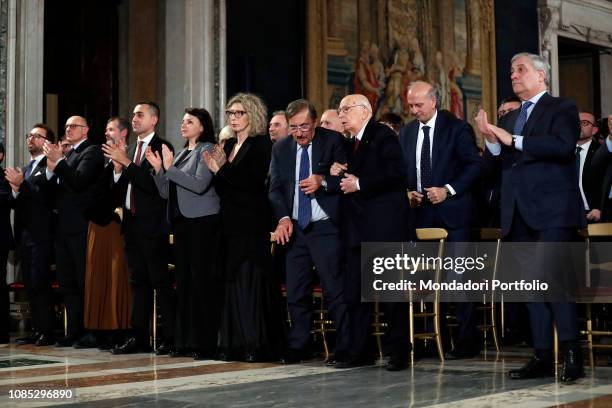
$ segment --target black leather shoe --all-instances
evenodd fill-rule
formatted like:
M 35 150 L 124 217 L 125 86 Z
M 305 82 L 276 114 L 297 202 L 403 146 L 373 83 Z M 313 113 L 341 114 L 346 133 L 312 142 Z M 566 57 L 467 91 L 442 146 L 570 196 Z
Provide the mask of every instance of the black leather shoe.
M 169 352 L 168 351 L 168 356 L 174 358 L 183 357 L 187 357 L 191 354 L 188 350 L 180 348 L 171 348 Z
M 95 335 L 91 333 L 88 333 L 83 336 L 74 342 L 73 346 L 75 349 L 96 348 L 100 345 L 99 344 Z
M 531 358 L 523 367 L 509 371 L 509 377 L 512 379 L 526 379 L 546 377 L 550 377 L 554 375 L 554 370 L 553 363 L 551 358 L 543 358 L 537 355 L 533 355 Z
M 562 382 L 572 382 L 580 378 L 584 377 L 583 363 L 582 354 L 578 346 L 574 348 L 570 348 L 564 352 L 564 359 L 560 373 L 560 378 Z
M 358 356 L 353 356 L 346 359 L 338 359 L 335 361 L 334 368 L 341 369 L 351 368 L 364 366 L 373 365 L 375 361 L 371 358 L 369 358 Z
M 75 335 L 69 335 L 61 339 L 56 342 L 56 347 L 72 347 L 75 342 L 77 341 L 78 337 Z
M 405 370 L 408 366 L 408 362 L 406 358 L 392 358 L 386 363 L 385 368 L 388 371 L 400 371 Z
M 38 347 L 48 346 L 55 345 L 56 341 L 55 337 L 53 335 L 43 334 L 36 340 L 35 345 Z
M 32 335 L 20 338 L 17 338 L 15 341 L 16 344 L 21 345 L 31 344 L 35 344 L 38 339 L 41 335 L 40 333 L 33 333 Z
M 280 362 L 282 364 L 295 364 L 303 362 L 304 360 L 308 360 L 310 355 L 307 351 L 295 349 L 288 349 L 286 353 L 281 357 Z
M 474 358 L 480 354 L 480 350 L 473 347 L 457 347 L 450 350 L 449 352 L 445 353 L 445 359 L 450 360 L 454 360 Z
M 264 355 L 260 352 L 251 352 L 246 355 L 245 360 L 248 363 L 257 363 L 267 361 Z
M 115 348 L 111 349 L 111 353 L 115 355 L 129 354 L 142 353 L 150 352 L 151 351 L 150 347 L 140 345 L 135 337 L 130 337 L 121 345 Z
M 212 359 L 213 355 L 213 353 L 201 351 L 194 351 L 192 354 L 192 356 L 195 361 L 210 360 Z
M 163 355 L 168 355 L 170 352 L 172 348 L 172 347 L 170 344 L 163 342 L 155 349 L 155 354 L 160 356 Z

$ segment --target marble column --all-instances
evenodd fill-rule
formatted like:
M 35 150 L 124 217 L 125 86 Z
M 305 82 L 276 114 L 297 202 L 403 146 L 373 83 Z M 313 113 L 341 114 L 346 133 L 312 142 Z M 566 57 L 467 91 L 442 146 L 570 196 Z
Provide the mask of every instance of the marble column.
M 166 110 L 166 117 L 164 135 L 178 148 L 183 142 L 179 132 L 180 121 L 186 107 L 203 107 L 209 111 L 218 129 L 224 125 L 224 106 L 226 98 L 225 17 L 225 0 L 167 0 L 165 4 L 164 41 L 166 45 L 165 49 L 163 77 L 163 99 Z
M 43 120 L 43 57 L 44 7 L 44 0 L 7 0 L 2 2 L 3 20 L 6 12 L 6 59 L 2 65 L 6 67 L 3 91 L 6 104 L 3 111 L 6 127 L 3 134 L 6 150 L 6 156 L 4 164 L 8 166 L 22 165 L 29 158 L 24 136 L 31 125 Z

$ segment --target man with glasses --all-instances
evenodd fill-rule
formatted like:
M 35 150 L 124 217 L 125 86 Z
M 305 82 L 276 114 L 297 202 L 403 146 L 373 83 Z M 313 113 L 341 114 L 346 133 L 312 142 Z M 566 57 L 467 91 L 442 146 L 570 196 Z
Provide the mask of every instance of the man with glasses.
M 498 120 L 507 114 L 521 107 L 521 102 L 519 98 L 513 95 L 502 100 L 498 108 L 497 112 L 497 116 Z
M 21 270 L 31 309 L 33 331 L 31 335 L 17 340 L 17 344 L 34 344 L 38 346 L 46 346 L 56 344 L 53 330 L 54 316 L 51 287 L 53 276 L 50 267 L 53 257 L 53 246 L 55 231 L 54 195 L 57 185 L 54 178 L 48 180 L 46 176 L 47 159 L 44 154 L 43 147 L 46 142 L 55 143 L 55 133 L 45 124 L 37 123 L 25 137 L 31 160 L 25 168 L 6 168 L 6 178 L 11 187 L 15 211 L 15 235 L 20 249 Z
M 286 138 L 273 146 L 269 197 L 278 223 L 274 236 L 277 243 L 286 245 L 287 300 L 292 322 L 287 351 L 280 362 L 287 364 L 296 363 L 310 356 L 309 344 L 312 312 L 312 265 L 316 267 L 331 316 L 334 321 L 337 335 L 335 359 L 347 359 L 349 334 L 346 307 L 343 298 L 344 275 L 341 266 L 341 247 L 339 235 L 339 225 L 340 177 L 328 175 L 332 162 L 346 162 L 346 156 L 342 146 L 342 137 L 339 133 L 316 126 L 317 116 L 314 106 L 308 101 L 301 99 L 290 103 L 286 110 L 291 138 Z
M 172 152 L 174 147 L 157 134 L 156 129 L 159 120 L 160 110 L 156 103 L 149 101 L 137 103 L 133 111 L 132 128 L 137 140 L 126 149 L 120 144 L 107 143 L 103 145 L 104 155 L 113 160 L 115 189 L 116 193 L 123 198 L 123 222 L 126 253 L 132 291 L 132 313 L 131 317 L 132 335 L 121 345 L 111 350 L 112 354 L 127 354 L 150 351 L 149 338 L 149 329 L 153 304 L 153 294 L 155 290 L 163 322 L 162 342 L 154 352 L 158 355 L 168 355 L 173 347 L 175 305 L 174 292 L 168 271 L 168 258 L 169 254 L 168 237 L 170 230 L 166 215 L 166 201 L 159 194 L 153 176 L 153 167 L 144 157 L 147 149 L 162 155 L 162 146 L 166 145 Z
M 591 170 L 594 173 L 601 174 L 603 178 L 602 187 L 602 196 L 600 201 L 601 217 L 601 222 L 612 222 L 612 114 L 607 117 L 608 132 L 602 145 L 601 145 L 593 158 Z
M 83 312 L 88 222 L 84 213 L 95 203 L 94 186 L 103 171 L 104 159 L 99 146 L 92 143 L 88 138 L 89 127 L 86 119 L 80 116 L 71 116 L 65 123 L 65 138 L 72 146 L 71 151 L 64 157 L 60 146 L 46 141 L 42 148 L 46 157 L 46 175 L 49 180 L 55 175 L 57 179 L 57 208 L 58 212 L 57 233 L 55 244 L 55 256 L 60 292 L 63 294 L 67 317 L 67 336 L 56 344 L 60 347 L 96 347 L 95 338 L 90 334 L 84 334 Z
M 347 270 L 344 291 L 349 313 L 351 341 L 348 360 L 335 362 L 337 368 L 353 367 L 372 363 L 373 359 L 367 348 L 370 325 L 370 308 L 361 302 L 361 242 L 404 242 L 408 238 L 406 224 L 407 203 L 405 190 L 406 180 L 406 167 L 397 136 L 390 128 L 376 121 L 372 116 L 372 108 L 365 95 L 353 94 L 343 98 L 338 109 L 339 117 L 345 131 L 352 136 L 345 144 L 348 163 L 334 163 L 329 171 L 333 175 L 343 175 L 340 185 L 345 201 L 342 211 L 345 236 L 343 240 L 346 247 Z M 385 336 L 385 347 L 390 359 L 386 367 L 389 371 L 404 370 L 407 366 L 409 354 L 407 303 L 384 303 L 383 307 L 388 327 Z
M 589 223 L 600 221 L 601 217 L 600 207 L 602 190 L 603 174 L 592 170 L 591 165 L 593 157 L 599 147 L 599 143 L 593 137 L 598 133 L 598 129 L 594 115 L 589 112 L 579 112 L 580 124 L 580 136 L 576 144 L 576 155 L 575 160 L 582 203 L 584 207 L 586 218 Z

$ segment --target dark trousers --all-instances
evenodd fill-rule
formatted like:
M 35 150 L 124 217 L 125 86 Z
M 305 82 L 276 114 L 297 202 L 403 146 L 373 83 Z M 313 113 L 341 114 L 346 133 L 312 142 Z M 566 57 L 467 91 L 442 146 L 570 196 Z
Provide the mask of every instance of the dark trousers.
M 217 254 L 219 250 L 219 215 L 214 215 L 196 218 L 186 218 L 180 217 L 173 222 L 174 238 L 174 247 L 176 270 L 176 285 L 177 305 L 174 340 L 176 348 L 197 350 L 206 353 L 212 353 L 216 350 L 221 311 L 221 302 L 223 291 L 223 285 L 218 272 Z
M 56 237 L 55 246 L 55 255 L 57 271 L 57 276 L 61 294 L 62 292 L 67 315 L 67 334 L 70 336 L 77 336 L 82 333 L 84 325 L 83 315 L 84 311 L 84 292 L 86 261 L 87 231 L 82 233 L 71 235 L 61 235 Z
M 4 248 L 0 250 L 0 343 L 8 343 L 10 332 L 10 312 L 9 293 L 8 286 L 6 282 L 6 278 L 7 272 L 6 268 L 9 250 Z
M 125 226 L 125 247 L 132 291 L 132 314 L 131 319 L 132 327 L 137 338 L 142 345 L 147 345 L 152 314 L 153 304 L 153 290 L 157 292 L 157 301 L 160 309 L 162 322 L 162 341 L 172 344 L 174 332 L 175 308 L 175 295 L 172 285 L 171 277 L 168 270 L 168 253 L 169 249 L 168 236 L 164 234 L 156 235 L 145 234 L 137 225 L 137 220 L 133 217 L 124 218 Z
M 446 256 L 462 256 L 462 245 L 453 245 L 453 243 L 462 243 L 470 241 L 470 231 L 468 227 L 458 228 L 450 228 L 443 223 L 435 207 L 428 202 L 415 210 L 415 222 L 416 228 L 445 228 L 448 233 L 446 249 Z M 455 304 L 455 316 L 458 326 L 457 342 L 462 346 L 472 342 L 476 335 L 476 327 L 474 319 L 474 304 L 470 302 L 460 302 Z M 458 281 L 462 275 L 456 275 Z
M 347 270 L 345 275 L 344 288 L 344 295 L 349 317 L 349 331 L 350 335 L 349 346 L 349 353 L 353 356 L 363 356 L 367 351 L 369 332 L 371 325 L 372 304 L 368 303 L 361 303 L 361 249 L 358 245 L 357 247 L 349 247 L 346 252 L 346 260 Z
M 527 303 L 529 312 L 534 348 L 538 350 L 551 350 L 553 345 L 553 320 L 556 324 L 559 341 L 563 342 L 576 340 L 578 334 L 576 308 L 575 303 L 561 302 L 550 303 L 540 302 Z M 510 239 L 515 242 L 568 242 L 574 240 L 576 235 L 576 230 L 571 228 L 554 228 L 536 231 L 530 228 L 526 223 L 517 208 L 515 208 L 513 221 L 509 235 Z M 536 246 L 526 248 L 520 253 L 516 254 L 521 270 L 526 271 L 530 270 L 535 265 L 547 262 L 541 259 Z
M 347 310 L 343 295 L 344 279 L 344 271 L 341 265 L 341 247 L 338 229 L 329 219 L 312 223 L 303 231 L 294 220 L 293 229 L 294 233 L 292 241 L 287 249 L 286 258 L 287 284 L 287 298 L 292 324 L 289 340 L 289 348 L 301 350 L 307 347 L 310 335 L 312 314 L 312 265 L 316 268 L 328 309 L 334 321 L 337 335 L 336 344 L 336 354 L 348 353 L 349 332 Z
M 53 278 L 53 274 L 50 268 L 52 261 L 53 245 L 53 241 L 49 240 L 45 241 L 39 241 L 33 240 L 27 231 L 23 231 L 20 244 L 21 262 L 21 269 L 31 309 L 33 326 L 36 332 L 49 335 L 54 328 L 55 316 L 54 318 L 52 291 L 51 287 Z

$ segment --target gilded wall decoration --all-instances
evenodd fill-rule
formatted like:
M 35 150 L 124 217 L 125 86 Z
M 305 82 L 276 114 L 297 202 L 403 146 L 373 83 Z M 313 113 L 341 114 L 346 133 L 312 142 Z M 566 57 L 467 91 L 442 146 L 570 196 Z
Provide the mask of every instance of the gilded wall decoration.
M 488 90 L 495 89 L 494 84 L 481 85 L 475 90 L 473 84 L 480 84 L 483 70 L 488 74 L 496 55 L 489 53 L 492 47 L 482 48 L 481 44 L 486 37 L 480 33 L 484 25 L 480 20 L 485 17 L 492 24 L 492 10 L 479 10 L 479 0 L 326 0 L 326 15 L 327 41 L 320 45 L 326 49 L 327 61 L 327 87 L 321 108 L 336 107 L 342 97 L 348 93 L 362 93 L 368 97 L 377 117 L 387 112 L 394 112 L 406 120 L 410 120 L 406 98 L 407 85 L 418 78 L 437 83 L 442 93 L 441 107 L 451 111 L 458 117 L 471 119 L 467 113 L 469 106 L 487 100 L 495 106 L 495 95 Z M 310 15 L 309 27 L 313 29 L 321 24 L 318 16 Z M 466 79 L 470 86 L 465 89 Z M 483 89 L 487 90 L 487 95 L 482 94 Z

